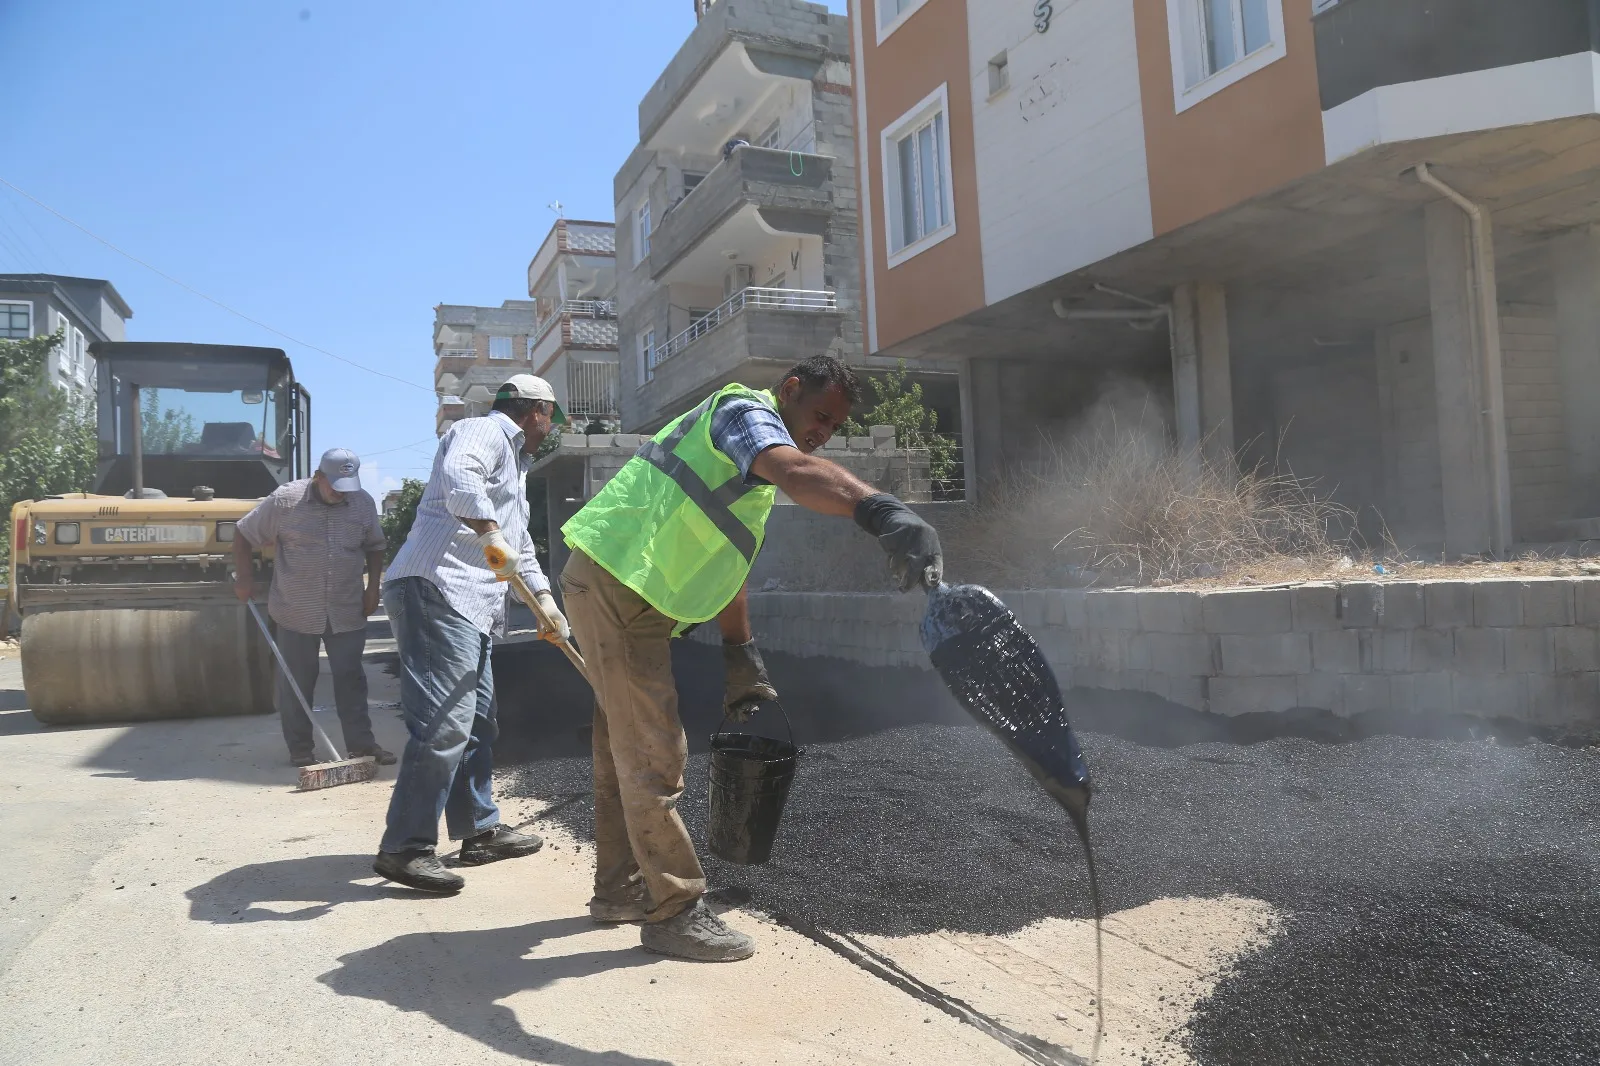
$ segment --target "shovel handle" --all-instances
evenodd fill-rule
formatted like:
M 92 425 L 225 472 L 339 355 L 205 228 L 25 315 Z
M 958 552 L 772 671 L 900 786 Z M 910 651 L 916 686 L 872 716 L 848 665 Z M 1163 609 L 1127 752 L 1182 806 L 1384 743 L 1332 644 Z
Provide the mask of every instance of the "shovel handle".
M 516 594 L 529 608 L 542 630 L 548 632 L 555 629 L 539 602 L 537 596 L 520 575 L 513 573 L 508 580 Z M 575 647 L 567 640 L 558 638 L 550 642 L 557 644 L 585 679 L 588 679 L 586 663 Z

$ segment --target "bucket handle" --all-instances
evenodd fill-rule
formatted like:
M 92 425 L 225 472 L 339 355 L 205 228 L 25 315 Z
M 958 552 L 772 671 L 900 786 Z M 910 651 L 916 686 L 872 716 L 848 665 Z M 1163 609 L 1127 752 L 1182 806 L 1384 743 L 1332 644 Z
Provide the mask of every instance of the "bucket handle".
M 791 722 L 786 710 L 780 700 L 775 699 L 761 702 L 769 702 L 777 706 L 783 718 L 788 734 L 788 742 L 794 745 L 794 735 Z M 722 732 L 722 727 L 730 721 L 731 717 L 725 708 L 724 715 L 718 728 L 718 732 Z M 751 712 L 751 717 L 761 709 L 759 703 L 755 711 Z

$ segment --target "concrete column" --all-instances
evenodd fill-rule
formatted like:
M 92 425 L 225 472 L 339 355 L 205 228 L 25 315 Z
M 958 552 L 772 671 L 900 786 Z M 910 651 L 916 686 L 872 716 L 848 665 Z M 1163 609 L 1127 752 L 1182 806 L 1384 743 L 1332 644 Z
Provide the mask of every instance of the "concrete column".
M 1226 294 L 1222 284 L 1202 283 L 1196 286 L 1200 436 L 1205 457 L 1216 465 L 1231 464 L 1234 460 L 1233 402 Z
M 958 379 L 959 428 L 961 439 L 965 497 L 970 503 L 979 500 L 981 489 L 975 457 L 975 446 L 977 440 L 972 361 L 964 360 L 959 364 Z
M 1569 518 L 1600 517 L 1600 228 L 1586 227 L 1556 239 L 1551 246 L 1559 334 L 1558 351 L 1568 461 L 1571 507 Z
M 1003 410 L 1000 379 L 1000 361 L 991 359 L 974 359 L 969 361 L 968 372 L 972 433 L 965 443 L 969 449 L 966 461 L 969 492 L 976 486 L 980 495 L 984 484 L 990 484 L 1000 476 L 1004 467 L 1003 442 Z
M 1487 264 L 1486 304 L 1495 309 L 1492 330 L 1483 330 L 1468 217 L 1457 205 L 1443 200 L 1428 204 L 1425 213 L 1426 256 L 1429 275 L 1432 336 L 1441 463 L 1445 550 L 1450 557 L 1509 549 L 1510 530 L 1497 528 L 1508 513 L 1509 480 L 1495 470 L 1505 471 L 1503 397 L 1500 375 L 1498 311 L 1491 244 Z
M 1200 345 L 1196 285 L 1186 283 L 1174 287 L 1171 298 L 1170 331 L 1176 441 L 1180 454 L 1197 455 L 1201 440 L 1201 425 L 1199 355 Z

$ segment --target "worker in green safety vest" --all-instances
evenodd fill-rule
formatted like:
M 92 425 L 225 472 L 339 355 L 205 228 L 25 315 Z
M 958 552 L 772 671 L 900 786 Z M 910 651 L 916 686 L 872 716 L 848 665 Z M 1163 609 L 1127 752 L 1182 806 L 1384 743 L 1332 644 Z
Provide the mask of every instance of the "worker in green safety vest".
M 649 950 L 698 961 L 733 961 L 755 953 L 752 938 L 728 927 L 702 903 L 706 878 L 675 804 L 683 791 L 687 744 L 678 709 L 668 641 L 692 625 L 717 619 L 723 637 L 726 711 L 742 721 L 762 701 L 777 698 L 750 631 L 745 583 L 779 489 L 797 504 L 826 515 L 849 516 L 878 540 L 903 591 L 942 580 L 943 555 L 935 529 L 893 496 L 879 492 L 838 465 L 814 455 L 848 418 L 861 393 L 855 373 L 834 358 L 819 355 L 792 368 L 771 392 L 730 384 L 658 432 L 561 530 L 573 553 L 560 578 L 567 613 L 597 696 L 593 732 L 597 864 L 591 914 L 599 922 L 644 921 L 640 943 Z

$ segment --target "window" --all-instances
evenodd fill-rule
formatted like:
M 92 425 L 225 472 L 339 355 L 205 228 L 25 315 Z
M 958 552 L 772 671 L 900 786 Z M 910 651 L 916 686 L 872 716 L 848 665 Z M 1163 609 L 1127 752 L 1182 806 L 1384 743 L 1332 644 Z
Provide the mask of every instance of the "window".
M 1005 91 L 1010 85 L 1009 77 L 1008 54 L 1003 51 L 998 55 L 990 60 L 988 66 L 988 74 L 989 94 L 991 98 Z
M 494 360 L 509 360 L 513 358 L 512 351 L 512 338 L 508 336 L 490 336 L 489 341 L 489 359 Z
M 776 149 L 780 147 L 781 131 L 781 121 L 774 121 L 755 141 L 756 145 L 763 148 Z
M 1167 0 L 1174 80 L 1176 110 L 1180 112 L 1285 55 L 1282 0 Z
M 0 303 L 0 338 L 13 339 L 28 339 L 31 335 L 31 303 Z
M 650 252 L 651 221 L 650 204 L 647 200 L 637 208 L 635 218 L 635 264 L 643 262 Z
M 682 174 L 682 184 L 684 195 L 686 195 L 699 185 L 706 178 L 706 173 L 685 171 Z
M 947 85 L 942 86 L 882 133 L 883 145 L 886 211 L 889 230 L 890 268 L 955 233 L 955 226 L 951 186 L 947 118 Z
M 534 337 L 530 336 L 525 339 L 525 359 L 531 362 L 533 360 L 536 343 Z
M 653 379 L 655 358 L 655 334 L 653 330 L 643 332 L 639 337 L 640 380 L 641 384 Z
M 891 34 L 922 6 L 925 0 L 876 0 L 878 31 L 877 37 L 879 44 Z

